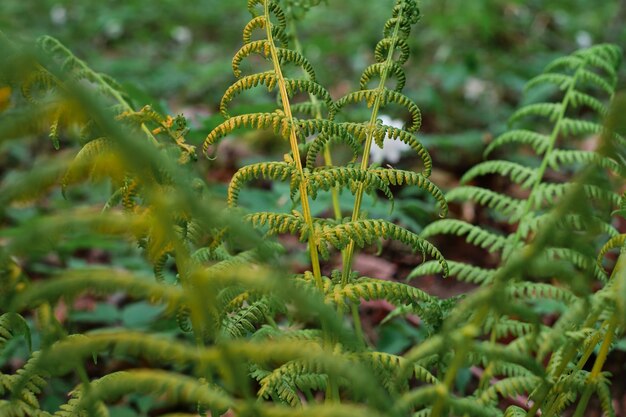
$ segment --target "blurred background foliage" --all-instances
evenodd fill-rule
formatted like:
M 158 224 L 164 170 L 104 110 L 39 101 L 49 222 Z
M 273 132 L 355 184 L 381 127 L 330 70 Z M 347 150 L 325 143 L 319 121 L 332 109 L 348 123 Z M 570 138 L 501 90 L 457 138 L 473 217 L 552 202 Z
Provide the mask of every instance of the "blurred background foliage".
M 442 135 L 440 146 L 465 147 L 469 153 L 480 149 L 479 142 L 485 134 L 496 134 L 518 100 L 524 81 L 538 73 L 549 60 L 578 48 L 608 41 L 623 45 L 626 38 L 626 1 L 620 0 L 421 0 L 421 8 L 423 17 L 411 39 L 412 57 L 409 63 L 407 94 L 420 105 L 424 118 L 422 133 Z M 231 56 L 241 46 L 240 31 L 248 16 L 242 1 L 194 0 L 183 2 L 176 0 L 2 0 L 0 26 L 7 32 L 29 37 L 47 34 L 54 36 L 97 69 L 114 77 L 132 91 L 164 100 L 176 110 L 200 116 L 199 125 L 215 111 L 225 86 L 234 79 L 230 67 Z M 306 56 L 311 60 L 321 82 L 336 97 L 357 87 L 358 75 L 372 59 L 371 55 L 390 7 L 387 1 L 327 0 L 324 4 L 311 10 L 298 27 Z M 462 158 L 468 165 L 474 161 Z
M 459 175 L 480 160 L 486 141 L 503 131 L 507 118 L 519 103 L 524 82 L 541 71 L 550 60 L 579 48 L 602 42 L 626 43 L 626 0 L 482 0 L 421 0 L 422 19 L 409 41 L 413 52 L 407 68 L 409 76 L 405 93 L 417 102 L 423 113 L 423 124 L 419 135 L 433 156 L 435 164 L 434 181 L 444 189 L 454 185 Z M 235 80 L 229 65 L 233 55 L 241 45 L 241 29 L 248 18 L 242 1 L 193 0 L 182 3 L 176 0 L 3 0 L 0 6 L 0 28 L 9 34 L 32 38 L 46 33 L 57 38 L 96 70 L 111 75 L 124 86 L 139 107 L 149 104 L 163 113 L 174 114 L 183 112 L 193 127 L 187 140 L 196 145 L 222 120 L 217 108 L 225 87 Z M 322 4 L 310 10 L 297 26 L 304 51 L 316 70 L 320 82 L 337 98 L 358 87 L 359 74 L 373 59 L 372 54 L 391 2 L 352 0 L 322 0 Z M 256 134 L 224 148 L 219 160 L 211 165 L 213 178 L 218 182 L 228 179 L 236 168 L 254 158 L 281 157 L 284 148 L 268 135 Z M 254 95 L 233 102 L 241 107 L 239 113 L 252 110 L 262 111 L 265 97 L 255 102 Z M 413 169 L 416 161 L 401 160 L 399 166 Z

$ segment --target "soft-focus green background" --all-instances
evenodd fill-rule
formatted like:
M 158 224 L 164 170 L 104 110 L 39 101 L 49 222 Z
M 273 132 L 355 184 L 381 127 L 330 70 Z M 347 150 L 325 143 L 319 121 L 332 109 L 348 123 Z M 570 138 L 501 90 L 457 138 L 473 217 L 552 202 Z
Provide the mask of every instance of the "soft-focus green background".
M 408 64 L 407 94 L 416 100 L 424 114 L 423 133 L 463 133 L 460 141 L 472 141 L 472 133 L 495 132 L 517 102 L 524 81 L 538 73 L 549 59 L 589 44 L 610 41 L 624 45 L 626 40 L 626 2 L 620 0 L 421 0 L 423 18 L 411 35 L 412 56 Z M 244 0 L 219 1 L 215 0 L 3 0 L 0 4 L 0 29 L 30 37 L 45 34 L 55 36 L 96 69 L 108 73 L 123 83 L 142 89 L 152 96 L 166 99 L 176 109 L 193 105 L 207 113 L 213 113 L 223 91 L 234 78 L 229 68 L 232 55 L 241 46 L 241 30 L 248 18 Z M 361 70 L 371 61 L 373 47 L 380 36 L 382 24 L 387 19 L 392 1 L 329 0 L 310 12 L 299 27 L 306 54 L 318 72 L 321 83 L 331 90 L 335 98 L 355 87 Z

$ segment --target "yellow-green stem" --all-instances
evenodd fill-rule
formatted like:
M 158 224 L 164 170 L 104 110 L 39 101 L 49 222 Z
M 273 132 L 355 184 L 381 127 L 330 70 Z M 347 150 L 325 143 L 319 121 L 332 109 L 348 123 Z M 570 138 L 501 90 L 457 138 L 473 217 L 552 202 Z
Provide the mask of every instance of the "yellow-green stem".
M 395 48 L 395 44 L 399 31 L 400 24 L 402 19 L 402 13 L 400 12 L 396 19 L 396 23 L 392 37 L 392 41 L 388 53 L 382 72 L 375 99 L 372 106 L 372 110 L 368 126 L 364 148 L 360 166 L 360 170 L 367 170 L 369 166 L 369 157 L 372 144 L 379 110 L 388 74 L 389 68 L 393 59 Z M 348 245 L 343 255 L 342 285 L 347 285 L 350 274 L 355 246 L 353 239 Z M 351 220 L 356 222 L 360 216 L 360 210 L 365 187 L 362 181 L 358 187 L 355 196 L 355 200 Z
M 552 409 L 555 403 L 558 398 L 555 398 L 554 401 L 545 402 L 551 392 L 551 387 L 546 391 L 547 382 L 542 382 L 537 391 L 541 394 L 535 399 L 533 404 L 527 413 L 525 417 L 535 417 L 540 408 L 544 410 L 544 416 L 549 417 Z M 556 380 L 560 377 L 565 370 L 567 365 L 577 352 L 577 346 L 570 342 L 563 355 L 559 366 L 551 377 L 551 379 Z M 598 319 L 598 312 L 588 317 L 581 327 L 583 328 L 591 326 Z M 550 361 L 555 357 L 553 356 Z M 544 405 L 545 403 L 545 407 L 541 407 Z
M 592 354 L 597 344 L 603 336 L 598 332 L 589 342 L 586 350 L 581 357 L 577 363 L 576 368 L 577 370 L 581 370 L 585 365 L 587 361 Z M 548 404 L 548 407 L 543 414 L 547 417 L 553 416 L 552 415 L 557 412 L 558 405 L 560 404 L 562 399 L 569 394 L 565 393 L 559 393 L 552 402 Z M 570 358 L 566 361 L 569 362 Z
M 542 414 L 546 417 L 550 417 L 555 413 L 560 395 L 553 395 L 552 401 L 545 401 L 551 393 L 551 389 L 543 394 L 533 405 L 526 415 L 526 417 L 535 417 L 537 412 L 545 402 L 546 407 L 542 408 L 546 411 Z M 554 374 L 550 376 L 552 380 L 557 380 L 565 370 L 566 366 L 576 353 L 577 349 L 575 345 L 571 341 L 565 355 L 562 356 L 561 364 Z M 626 256 L 623 252 L 619 257 L 610 278 L 609 284 L 615 280 L 615 275 L 626 273 Z M 582 369 L 595 346 L 595 342 L 591 342 L 583 356 L 577 364 L 577 369 Z M 596 312 L 586 319 L 585 323 L 581 327 L 583 328 L 591 326 L 597 319 L 600 313 Z M 540 387 L 538 392 L 542 392 L 542 387 Z M 610 320 L 613 320 L 615 315 L 613 315 Z
M 613 312 L 609 325 L 592 370 L 588 378 L 588 383 L 576 409 L 575 413 L 573 417 L 583 417 L 585 411 L 595 386 L 598 381 L 601 372 L 608 355 L 617 324 L 617 315 Z
M 290 127 L 289 141 L 297 171 L 300 178 L 299 190 L 303 214 L 305 222 L 309 230 L 309 236 L 308 241 L 312 267 L 316 284 L 319 289 L 323 288 L 318 250 L 317 250 L 314 226 L 309 204 L 306 178 L 303 169 L 299 152 L 297 135 L 285 82 L 279 62 L 275 44 L 272 35 L 268 0 L 264 1 L 264 9 L 266 32 L 275 74 L 277 87 L 278 86 L 284 113 Z
M 285 81 L 282 72 L 272 35 L 269 8 L 269 1 L 265 0 L 264 5 L 264 12 L 266 33 L 277 84 L 278 86 L 284 113 L 290 127 L 289 140 L 296 168 L 300 177 L 299 191 L 304 219 L 309 231 L 308 244 L 314 278 L 319 291 L 323 291 L 323 285 L 318 251 L 316 244 L 316 239 L 314 227 L 308 199 L 307 183 L 302 164 L 298 144 L 298 139 L 291 109 Z M 339 401 L 339 387 L 334 378 L 329 375 L 326 391 L 326 401 L 331 402 L 335 402 Z M 326 344 L 331 344 L 331 338 L 323 328 L 324 340 Z
M 455 345 L 456 352 L 452 362 L 446 371 L 443 381 L 438 388 L 439 394 L 433 405 L 430 417 L 440 417 L 444 411 L 445 401 L 445 397 L 450 390 L 456 378 L 457 373 L 465 361 L 465 356 L 468 350 L 468 340 L 472 339 L 475 337 L 480 325 L 482 324 L 489 312 L 489 306 L 485 305 L 478 310 L 472 321 L 461 330 L 462 337 Z
M 488 385 L 493 374 L 493 369 L 495 366 L 493 361 L 490 361 L 485 368 L 483 373 L 479 381 L 479 390 L 483 390 L 487 388 Z M 499 319 L 497 316 L 494 321 L 493 327 L 491 331 L 490 338 L 490 342 L 492 345 L 496 345 L 497 337 L 496 328 L 498 324 Z

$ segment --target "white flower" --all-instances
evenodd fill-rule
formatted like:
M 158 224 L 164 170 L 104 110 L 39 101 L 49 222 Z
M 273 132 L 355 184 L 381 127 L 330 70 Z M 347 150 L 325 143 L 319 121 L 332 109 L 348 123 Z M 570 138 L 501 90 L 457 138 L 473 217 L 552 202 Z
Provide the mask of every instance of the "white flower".
M 177 43 L 185 45 L 191 43 L 192 39 L 192 32 L 188 27 L 184 26 L 176 26 L 171 32 L 172 37 Z
M 383 148 L 381 148 L 374 142 L 370 151 L 370 156 L 372 163 L 382 163 L 383 161 L 387 161 L 393 164 L 399 162 L 402 152 L 409 150 L 410 146 L 399 140 L 393 140 L 386 136 L 383 142 Z M 381 114 L 380 119 L 384 125 L 390 126 L 398 128 L 402 128 L 404 123 L 400 120 L 396 119 L 392 119 L 388 116 Z
M 481 97 L 485 91 L 487 87 L 487 83 L 480 79 L 473 77 L 469 77 L 465 83 L 464 88 L 464 96 L 466 100 L 471 101 L 475 101 Z
M 118 39 L 123 33 L 124 29 L 122 25 L 119 21 L 111 19 L 106 22 L 104 26 L 104 31 L 106 36 L 110 39 Z
M 53 24 L 58 25 L 63 25 L 66 23 L 67 19 L 67 11 L 63 6 L 59 5 L 54 5 L 50 11 L 50 18 Z
M 591 46 L 593 42 L 591 35 L 588 32 L 584 31 L 580 31 L 576 33 L 576 42 L 580 48 L 586 48 Z

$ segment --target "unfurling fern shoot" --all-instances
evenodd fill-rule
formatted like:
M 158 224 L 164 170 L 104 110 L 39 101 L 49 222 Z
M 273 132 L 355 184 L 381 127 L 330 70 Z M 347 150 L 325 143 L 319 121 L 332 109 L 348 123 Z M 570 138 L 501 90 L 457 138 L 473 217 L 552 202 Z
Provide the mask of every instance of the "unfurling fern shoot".
M 313 272 L 318 288 L 322 288 L 320 257 L 328 257 L 328 245 L 344 250 L 344 285 L 348 282 L 352 255 L 356 243 L 361 247 L 383 237 L 398 238 L 399 234 L 379 234 L 377 224 L 386 221 L 361 219 L 360 211 L 363 193 L 380 190 L 389 198 L 393 198 L 388 186 L 403 184 L 418 186 L 432 195 L 438 202 L 444 215 L 448 208 L 440 190 L 428 180 L 432 164 L 428 153 L 413 134 L 419 127 L 421 119 L 418 107 L 399 92 L 405 79 L 401 65 L 408 57 L 407 39 L 412 25 L 418 20 L 419 12 L 414 1 L 398 1 L 393 10 L 392 17 L 385 25 L 384 37 L 376 47 L 376 63 L 366 69 L 361 80 L 362 89 L 333 103 L 328 91 L 316 82 L 315 71 L 300 51 L 287 49 L 285 30 L 288 18 L 276 1 L 248 1 L 248 8 L 254 17 L 244 30 L 244 45 L 233 58 L 233 71 L 239 79 L 226 92 L 220 104 L 220 111 L 227 120 L 213 130 L 207 137 L 204 144 L 205 152 L 220 139 L 239 127 L 270 128 L 289 142 L 290 150 L 283 162 L 267 162 L 243 167 L 234 176 L 229 187 L 229 203 L 234 206 L 244 183 L 256 178 L 284 181 L 289 181 L 293 200 L 300 203 L 302 211 L 294 210 L 294 214 L 272 213 L 251 214 L 250 219 L 258 226 L 268 225 L 270 233 L 295 233 L 308 242 Z M 422 174 L 385 168 L 369 169 L 368 158 L 373 140 L 381 144 L 385 136 L 408 143 L 418 154 L 425 164 Z M 261 85 L 278 90 L 280 107 L 269 113 L 257 113 L 230 116 L 228 106 L 235 96 Z M 346 222 L 341 219 L 335 202 L 335 220 L 312 217 L 309 200 L 316 197 L 320 191 L 337 192 L 344 187 L 356 196 L 352 218 Z M 330 142 L 344 142 L 355 148 L 360 142 L 364 156 L 359 166 L 315 166 L 315 158 L 319 152 L 326 154 Z M 384 126 L 377 122 L 378 110 L 392 102 L 407 109 L 412 122 L 404 129 Z M 368 123 L 336 122 L 335 117 L 345 105 L 364 101 L 373 107 L 371 119 Z M 252 54 L 262 55 L 272 64 L 272 71 L 243 76 L 241 68 L 242 62 Z M 413 248 L 438 259 L 443 269 L 448 268 L 439 252 L 414 234 L 404 230 L 401 240 Z M 284 77 L 282 68 L 286 63 L 301 67 L 305 79 L 293 79 Z M 291 98 L 298 91 L 308 93 L 313 102 L 304 104 L 292 104 Z M 315 117 L 310 119 L 298 119 L 294 117 L 294 108 L 302 111 Z M 265 39 L 252 41 L 252 31 L 265 29 Z M 380 77 L 378 88 L 371 90 L 365 88 L 368 82 Z M 386 88 L 387 80 L 392 77 L 397 79 L 396 90 Z M 301 162 L 301 149 L 307 152 L 305 167 Z M 397 230 L 398 226 L 388 223 L 382 229 Z M 321 108 L 326 108 L 327 118 L 323 117 Z M 305 141 L 310 135 L 316 135 L 309 141 Z M 399 59 L 393 58 L 400 51 Z M 302 219 L 300 224 L 294 219 Z

